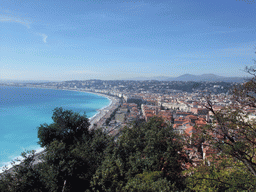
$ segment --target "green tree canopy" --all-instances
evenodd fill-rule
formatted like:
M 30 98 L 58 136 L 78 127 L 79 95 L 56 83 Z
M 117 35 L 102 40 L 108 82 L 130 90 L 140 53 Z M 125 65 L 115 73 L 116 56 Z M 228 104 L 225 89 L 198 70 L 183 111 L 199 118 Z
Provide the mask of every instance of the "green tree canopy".
M 83 191 L 86 189 L 90 188 L 90 180 L 104 157 L 104 151 L 113 140 L 100 130 L 88 130 L 90 124 L 85 115 L 81 115 L 69 110 L 64 110 L 61 108 L 55 108 L 52 118 L 54 122 L 49 125 L 45 124 L 40 126 L 38 129 L 39 142 L 42 147 L 46 147 L 45 163 L 47 178 L 50 177 L 54 181 L 49 188 L 52 188 L 57 191 L 61 190 L 64 186 L 66 191 Z
M 15 167 L 12 172 L 5 172 L 0 179 L 0 187 L 1 191 L 12 192 L 22 192 L 29 191 L 42 192 L 46 191 L 59 192 L 63 191 L 68 192 L 83 192 L 86 190 L 90 190 L 90 181 L 103 160 L 105 155 L 105 150 L 113 143 L 113 139 L 100 130 L 88 130 L 90 124 L 85 115 L 79 115 L 79 114 L 69 110 L 64 110 L 61 108 L 54 109 L 52 118 L 54 122 L 49 125 L 45 124 L 40 126 L 38 130 L 39 143 L 45 148 L 44 154 L 40 157 L 42 162 L 34 165 L 35 159 L 35 153 L 24 153 L 23 155 L 25 159 L 21 164 Z
M 155 117 L 150 120 L 149 122 L 124 128 L 121 135 L 117 140 L 116 144 L 112 148 L 107 154 L 107 156 L 95 174 L 92 184 L 95 190 L 102 191 L 121 191 L 130 189 L 133 180 L 137 175 L 138 182 L 144 182 L 137 174 L 150 174 L 154 172 L 162 173 L 155 179 L 156 183 L 160 179 L 166 179 L 165 185 L 166 183 L 170 189 L 174 183 L 180 190 L 183 186 L 183 179 L 181 174 L 182 168 L 182 164 L 186 158 L 181 154 L 182 146 L 180 138 L 174 132 L 171 126 L 167 125 L 162 119 Z
M 55 108 L 53 113 L 52 120 L 53 118 L 53 123 L 49 125 L 45 124 L 41 125 L 38 129 L 38 133 L 39 143 L 42 147 L 48 147 L 54 140 L 65 143 L 67 145 L 71 145 L 82 140 L 84 135 L 87 135 L 89 132 L 88 127 L 89 129 L 90 124 L 88 120 L 85 115 L 81 115 L 70 110 L 65 110 L 62 108 Z

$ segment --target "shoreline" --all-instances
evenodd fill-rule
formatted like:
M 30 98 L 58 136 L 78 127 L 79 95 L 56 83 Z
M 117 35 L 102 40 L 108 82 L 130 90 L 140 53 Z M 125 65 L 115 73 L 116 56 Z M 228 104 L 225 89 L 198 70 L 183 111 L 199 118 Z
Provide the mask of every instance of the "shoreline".
M 97 123 L 96 120 L 96 119 L 101 120 L 102 117 L 106 115 L 107 114 L 102 114 L 103 112 L 107 113 L 106 109 L 107 110 L 109 110 L 117 104 L 120 100 L 120 98 L 113 96 L 102 93 L 95 92 L 83 90 L 67 89 L 60 89 L 48 87 L 42 87 L 26 86 L 22 86 L 8 85 L 4 85 L 2 86 L 14 87 L 27 88 L 44 89 L 58 90 L 63 91 L 72 91 L 76 92 L 89 93 L 104 97 L 110 100 L 110 104 L 99 109 L 97 109 L 97 113 L 93 116 L 89 118 L 88 118 L 91 125 L 94 125 L 92 124 Z
M 97 124 L 97 127 L 102 125 L 105 122 L 104 119 L 105 118 L 113 112 L 113 109 L 115 109 L 118 107 L 120 100 L 120 98 L 113 96 L 108 95 L 101 93 L 94 92 L 83 90 L 65 89 L 57 89 L 45 87 L 36 87 L 30 86 L 32 87 L 14 86 L 9 86 L 11 87 L 30 88 L 43 89 L 47 89 L 65 91 L 72 91 L 86 93 L 94 94 L 100 96 L 107 98 L 110 102 L 108 105 L 103 107 L 99 109 L 97 109 L 97 113 L 93 116 L 89 118 L 88 118 L 90 125 L 88 129 L 89 131 L 94 128 L 94 124 Z M 45 152 L 45 149 L 41 148 L 40 148 L 36 150 L 35 151 L 36 162 L 35 160 L 34 164 L 40 163 L 39 156 Z M 13 167 L 11 166 L 9 167 L 7 163 L 6 165 L 1 167 L 1 169 L 5 167 L 7 164 L 8 168 L 7 171 L 11 171 Z M 0 174 L 2 174 L 2 170 L 0 170 Z
M 119 106 L 116 105 L 119 104 L 119 103 L 121 99 L 117 97 L 109 95 L 102 93 L 95 92 L 84 90 L 66 89 L 59 89 L 44 87 L 25 87 L 27 88 L 31 88 L 48 89 L 58 90 L 67 91 L 72 91 L 85 93 L 89 93 L 104 97 L 110 100 L 110 104 L 99 109 L 97 109 L 97 113 L 93 116 L 89 118 L 88 118 L 90 123 L 89 130 L 90 130 L 93 128 L 94 124 L 100 125 L 101 127 L 104 122 L 103 118 L 110 116 L 110 115 L 113 111 L 115 109 Z
M 93 117 L 89 118 L 90 125 L 89 130 L 93 128 L 95 123 L 96 125 L 97 123 L 97 127 L 102 125 L 105 121 L 104 120 L 109 116 L 110 116 L 113 111 L 118 107 L 120 100 L 121 99 L 113 96 L 112 96 L 100 93 L 85 91 L 83 92 L 85 92 L 94 94 L 108 98 L 110 100 L 110 104 L 102 108 L 97 110 L 98 111 Z
M 90 130 L 93 128 L 94 124 L 98 124 L 99 122 L 101 126 L 104 122 L 103 123 L 103 118 L 109 115 L 114 111 L 112 110 L 118 108 L 117 103 L 118 105 L 121 99 L 117 97 L 109 95 L 102 93 L 95 92 L 83 90 L 65 89 L 60 89 L 48 88 L 46 87 L 42 89 L 50 89 L 57 90 L 70 91 L 86 93 L 94 94 L 100 96 L 107 98 L 110 102 L 108 105 L 103 107 L 99 109 L 97 109 L 97 113 L 93 116 L 89 118 L 88 118 L 90 123 L 89 130 Z M 37 87 L 30 87 L 33 88 L 39 88 Z M 29 86 L 28 88 L 30 88 Z

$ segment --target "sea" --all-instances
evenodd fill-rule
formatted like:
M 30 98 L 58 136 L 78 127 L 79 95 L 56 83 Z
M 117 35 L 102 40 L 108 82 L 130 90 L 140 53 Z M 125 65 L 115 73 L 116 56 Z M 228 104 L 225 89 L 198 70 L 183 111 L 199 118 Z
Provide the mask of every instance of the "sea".
M 0 173 L 4 166 L 11 167 L 11 162 L 15 159 L 20 159 L 22 151 L 35 150 L 39 152 L 43 150 L 38 144 L 37 131 L 39 126 L 44 123 L 51 124 L 53 111 L 57 107 L 62 107 L 63 109 L 72 110 L 81 114 L 82 115 L 85 113 L 88 118 L 90 118 L 97 114 L 99 109 L 103 108 L 109 105 L 111 101 L 107 98 L 102 96 L 90 93 L 73 91 L 48 89 L 28 88 L 20 87 L 0 86 Z

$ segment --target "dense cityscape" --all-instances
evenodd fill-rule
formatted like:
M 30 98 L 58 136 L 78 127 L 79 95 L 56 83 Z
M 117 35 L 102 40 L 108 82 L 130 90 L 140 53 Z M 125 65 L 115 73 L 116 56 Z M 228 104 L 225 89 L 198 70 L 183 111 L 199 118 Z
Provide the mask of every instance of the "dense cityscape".
M 93 80 L 88 80 L 86 81 L 70 81 L 58 82 L 36 83 L 13 83 L 3 84 L 3 85 L 27 87 L 56 89 L 91 92 L 104 95 L 112 99 L 112 104 L 106 108 L 99 110 L 98 115 L 91 120 L 91 128 L 100 128 L 111 135 L 118 136 L 121 132 L 120 130 L 124 127 L 131 124 L 136 121 L 147 121 L 154 116 L 158 116 L 169 122 L 178 133 L 192 136 L 192 133 L 196 131 L 194 127 L 197 126 L 202 126 L 212 122 L 213 115 L 209 110 L 204 107 L 207 105 L 206 96 L 210 96 L 214 111 L 219 110 L 233 103 L 229 94 L 231 87 L 238 83 L 216 82 L 195 82 L 191 81 L 187 82 L 181 81 L 177 82 L 167 81 L 115 81 Z M 194 155 L 198 158 L 202 160 L 207 156 L 207 149 L 204 149 L 204 151 L 198 152 L 198 145 L 194 148 L 192 147 L 188 152 Z M 255 118 L 255 114 L 253 110 L 249 116 L 249 119 Z M 202 142 L 201 148 L 204 144 Z
M 0 5 L 1 44 L 0 77 L 0 192 L 113 192 L 170 192 L 234 192 L 256 191 L 256 111 L 255 10 L 256 0 L 175 1 L 161 0 L 129 0 L 81 1 L 57 0 L 45 1 L 31 0 L 27 1 L 3 0 Z
M 109 130 L 114 129 L 110 127 L 120 128 L 127 124 L 139 119 L 143 119 L 147 121 L 151 117 L 155 115 L 166 116 L 170 122 L 175 125 L 174 120 L 179 112 L 179 116 L 196 115 L 200 117 L 203 114 L 199 113 L 204 110 L 205 101 L 204 97 L 209 94 L 214 104 L 214 109 L 220 109 L 232 103 L 231 102 L 229 93 L 230 89 L 237 83 L 217 82 L 192 82 L 152 81 L 114 81 L 92 80 L 88 80 L 86 81 L 70 81 L 58 82 L 36 83 L 13 83 L 3 84 L 3 85 L 27 87 L 45 88 L 66 90 L 81 91 L 103 94 L 112 97 L 114 102 L 112 103 L 111 108 L 106 112 L 101 114 L 105 114 L 97 123 L 93 125 L 108 127 Z M 189 124 L 193 126 L 194 122 Z M 206 121 L 207 115 L 204 117 Z M 209 116 L 207 121 L 210 121 Z
M 200 168 L 204 165 L 210 166 L 215 161 L 212 156 L 220 155 L 219 151 L 210 144 L 208 140 L 200 139 L 201 130 L 208 125 L 213 126 L 216 122 L 216 113 L 221 110 L 226 109 L 230 106 L 235 104 L 234 101 L 232 89 L 234 90 L 234 86 L 240 86 L 244 84 L 225 82 L 214 82 L 172 81 L 107 81 L 93 79 L 95 80 L 77 81 L 51 82 L 41 83 L 2 83 L 1 86 L 9 86 L 46 89 L 65 90 L 85 92 L 93 93 L 107 97 L 111 100 L 111 104 L 103 109 L 99 109 L 97 114 L 90 119 L 90 125 L 89 130 L 100 130 L 112 137 L 117 141 L 127 127 L 134 129 L 135 124 L 142 122 L 153 123 L 149 120 L 157 117 L 161 118 L 164 122 L 171 126 L 174 132 L 182 137 L 185 142 L 180 152 L 185 153 L 188 162 L 182 162 L 183 171 L 196 167 Z M 256 119 L 255 108 L 246 105 L 241 112 L 246 114 L 246 121 L 251 121 Z M 224 139 L 222 133 L 213 129 L 206 132 L 209 134 L 214 133 L 214 140 Z M 40 162 L 40 156 L 37 156 L 34 165 Z

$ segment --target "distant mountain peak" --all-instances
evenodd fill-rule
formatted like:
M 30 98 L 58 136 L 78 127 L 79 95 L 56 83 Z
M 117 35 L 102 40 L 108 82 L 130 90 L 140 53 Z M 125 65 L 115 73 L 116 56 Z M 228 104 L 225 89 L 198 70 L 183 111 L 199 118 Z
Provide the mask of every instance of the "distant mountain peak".
M 172 81 L 205 81 L 212 82 L 216 81 L 233 82 L 243 82 L 244 80 L 244 78 L 238 77 L 228 77 L 220 76 L 210 73 L 209 74 L 195 75 L 190 74 L 186 74 L 179 76 L 175 78 L 170 78 L 167 80 Z
M 129 80 L 137 80 L 141 81 L 150 80 L 167 81 L 197 81 L 197 82 L 201 81 L 214 82 L 218 81 L 231 82 L 244 82 L 244 79 L 246 78 L 238 77 L 228 77 L 216 75 L 212 73 L 197 75 L 195 75 L 187 73 L 177 77 L 158 76 L 154 77 L 141 77 L 126 79 Z

